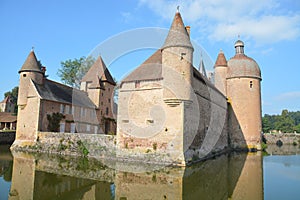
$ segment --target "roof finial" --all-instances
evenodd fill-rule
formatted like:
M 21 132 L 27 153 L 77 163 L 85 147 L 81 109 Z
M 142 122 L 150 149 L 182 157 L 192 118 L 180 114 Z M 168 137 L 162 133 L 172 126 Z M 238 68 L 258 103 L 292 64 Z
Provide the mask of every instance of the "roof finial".
M 179 13 L 179 4 L 177 7 L 177 11 L 175 12 Z

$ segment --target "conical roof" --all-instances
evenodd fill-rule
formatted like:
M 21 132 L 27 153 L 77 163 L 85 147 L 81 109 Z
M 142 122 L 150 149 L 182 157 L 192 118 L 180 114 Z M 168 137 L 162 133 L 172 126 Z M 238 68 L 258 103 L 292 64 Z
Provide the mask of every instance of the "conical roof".
M 185 47 L 194 49 L 191 43 L 189 35 L 185 27 L 181 16 L 179 12 L 176 12 L 176 13 L 169 31 L 168 35 L 162 48 L 162 49 L 170 47 Z
M 220 50 L 220 51 L 217 58 L 215 63 L 215 67 L 221 66 L 225 67 L 223 66 L 227 66 L 227 61 L 224 54 L 222 50 Z
M 202 57 L 200 63 L 199 67 L 199 71 L 203 76 L 207 77 L 207 76 L 204 64 Z
M 103 60 L 101 56 L 99 56 L 95 62 L 88 71 L 82 79 L 82 82 L 91 82 L 91 87 L 95 87 L 100 88 L 102 83 L 100 82 L 108 82 L 114 85 L 116 85 L 116 84 L 112 77 Z
M 22 66 L 22 67 L 19 72 L 20 73 L 26 71 L 33 71 L 43 73 L 41 70 L 41 69 L 38 63 L 37 59 L 33 50 L 29 53 L 29 54 L 26 60 Z

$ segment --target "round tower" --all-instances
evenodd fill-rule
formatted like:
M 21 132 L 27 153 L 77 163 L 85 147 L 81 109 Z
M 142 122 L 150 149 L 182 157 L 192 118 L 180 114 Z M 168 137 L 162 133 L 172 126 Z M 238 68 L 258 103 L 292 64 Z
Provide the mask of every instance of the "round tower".
M 172 100 L 176 99 L 183 100 L 191 100 L 191 86 L 193 74 L 193 69 L 192 65 L 193 57 L 193 53 L 194 49 L 190 41 L 189 33 L 184 25 L 182 18 L 179 12 L 177 11 L 174 18 L 170 29 L 168 35 L 162 48 L 162 73 L 164 88 L 163 96 L 165 100 Z
M 18 103 L 17 101 L 18 106 L 25 106 L 27 103 L 28 90 L 31 80 L 35 83 L 38 84 L 43 84 L 44 73 L 41 69 L 41 67 L 38 63 L 37 59 L 33 50 L 29 53 L 29 54 L 27 58 L 19 72 L 20 76 L 19 86 L 18 97 Z
M 217 59 L 214 66 L 215 74 L 215 84 L 216 88 L 218 88 L 226 97 L 227 95 L 227 90 L 226 92 L 227 83 L 226 85 L 227 69 L 228 69 L 227 65 L 227 61 L 224 54 L 222 50 L 221 49 L 218 55 Z
M 244 43 L 239 39 L 235 44 L 235 48 L 236 52 L 235 56 L 231 58 L 228 62 L 227 83 L 227 95 L 228 99 L 231 104 L 236 120 L 238 124 L 237 125 L 242 132 L 244 141 L 239 141 L 241 147 L 246 147 L 249 149 L 260 149 L 261 133 L 262 129 L 261 106 L 261 72 L 259 67 L 255 60 L 249 57 L 244 54 Z

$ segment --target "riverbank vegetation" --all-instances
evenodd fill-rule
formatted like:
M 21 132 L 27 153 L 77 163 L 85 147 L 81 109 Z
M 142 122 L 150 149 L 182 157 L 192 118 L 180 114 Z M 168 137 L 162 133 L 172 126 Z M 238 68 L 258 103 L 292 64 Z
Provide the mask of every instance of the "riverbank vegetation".
M 262 119 L 263 132 L 266 133 L 272 132 L 275 133 L 279 132 L 286 133 L 291 133 L 295 132 L 300 133 L 300 111 L 293 112 L 286 110 L 282 110 L 282 113 L 279 115 L 271 115 L 265 114 Z

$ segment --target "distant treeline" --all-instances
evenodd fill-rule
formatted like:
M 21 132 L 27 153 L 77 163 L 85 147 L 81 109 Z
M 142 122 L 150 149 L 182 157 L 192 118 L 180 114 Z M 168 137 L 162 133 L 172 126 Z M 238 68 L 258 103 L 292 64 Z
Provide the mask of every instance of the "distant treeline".
M 263 132 L 265 133 L 272 132 L 279 132 L 279 131 L 283 133 L 292 133 L 296 131 L 298 133 L 300 133 L 300 111 L 292 112 L 287 111 L 289 110 L 282 110 L 282 111 L 281 115 L 271 115 L 265 114 L 262 119 Z

